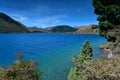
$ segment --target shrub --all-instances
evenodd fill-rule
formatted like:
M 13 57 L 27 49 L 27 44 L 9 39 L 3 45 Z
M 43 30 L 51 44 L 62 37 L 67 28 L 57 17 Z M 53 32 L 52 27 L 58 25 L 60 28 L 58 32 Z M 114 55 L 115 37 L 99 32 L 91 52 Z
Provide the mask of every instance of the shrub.
M 75 65 L 73 69 L 72 67 L 68 76 L 68 80 L 78 80 L 78 78 L 82 78 L 84 76 L 84 72 L 81 72 L 85 69 L 87 68 L 83 65 L 88 61 L 91 60 L 93 55 L 92 52 L 92 47 L 90 46 L 88 41 L 86 41 L 83 46 L 82 49 L 81 53 L 79 55 L 75 55 L 73 58 L 74 65 Z
M 26 61 L 22 60 L 23 56 L 24 55 L 20 54 L 16 57 L 18 57 L 19 60 L 20 58 L 20 60 L 12 64 L 7 68 L 3 69 L 1 69 L 0 74 L 0 80 L 39 80 L 40 74 L 41 76 L 41 72 L 37 67 L 37 63 L 33 61 Z

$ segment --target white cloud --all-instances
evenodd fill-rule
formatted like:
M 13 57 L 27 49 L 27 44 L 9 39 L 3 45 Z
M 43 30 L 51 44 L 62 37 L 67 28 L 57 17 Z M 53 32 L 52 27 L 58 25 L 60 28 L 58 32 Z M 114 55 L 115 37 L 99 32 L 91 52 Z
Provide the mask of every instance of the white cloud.
M 43 23 L 50 23 L 48 22 L 55 23 L 59 23 L 61 18 L 67 17 L 64 15 L 57 15 L 55 16 L 51 16 L 45 17 L 41 19 L 37 20 L 38 22 Z
M 27 17 L 22 16 L 17 14 L 13 14 L 13 18 L 17 20 L 22 21 L 27 20 Z
M 28 19 L 27 18 L 22 16 L 18 18 L 20 19 L 18 20 L 22 20 L 21 21 Z
M 51 26 L 55 26 L 56 25 L 61 24 L 61 19 L 66 17 L 68 16 L 62 15 L 56 15 L 54 16 L 48 16 L 37 20 L 37 21 L 39 24 L 39 26 L 43 27 L 47 27 L 51 25 Z

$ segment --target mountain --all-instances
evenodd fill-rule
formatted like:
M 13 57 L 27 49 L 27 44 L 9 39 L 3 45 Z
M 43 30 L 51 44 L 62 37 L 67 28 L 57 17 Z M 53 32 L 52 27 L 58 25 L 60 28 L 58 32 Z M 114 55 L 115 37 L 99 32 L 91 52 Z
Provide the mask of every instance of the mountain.
M 90 25 L 80 27 L 77 31 L 73 32 L 76 34 L 98 34 L 98 26 L 94 24 L 90 24 Z
M 45 28 L 41 28 L 33 26 L 34 27 L 28 27 L 28 29 L 32 32 L 46 33 L 71 33 L 76 31 L 79 30 L 75 28 L 70 26 L 64 25 L 61 25 L 57 26 L 49 27 Z
M 26 26 L 16 21 L 7 15 L 3 13 L 0 13 L 0 33 L 25 33 L 30 31 L 26 28 Z
M 77 31 L 77 29 L 67 25 L 60 25 L 58 26 L 50 27 L 46 28 L 47 32 L 52 33 L 69 33 Z
M 46 29 L 37 27 L 35 26 L 31 27 L 28 27 L 28 30 L 31 32 L 37 32 L 42 33 L 46 32 Z

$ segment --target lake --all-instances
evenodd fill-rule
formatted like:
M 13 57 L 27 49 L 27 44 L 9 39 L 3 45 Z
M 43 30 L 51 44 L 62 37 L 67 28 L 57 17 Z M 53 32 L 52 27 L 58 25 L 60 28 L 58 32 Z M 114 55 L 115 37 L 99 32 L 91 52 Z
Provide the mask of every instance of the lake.
M 36 33 L 32 33 L 30 34 L 0 34 L 0 65 L 4 65 L 8 66 L 9 65 L 16 60 L 15 53 L 19 51 L 23 51 L 24 53 L 24 58 L 26 59 L 35 60 L 39 62 L 40 63 L 39 68 L 42 70 L 43 74 L 41 78 L 43 78 L 40 80 L 67 80 L 67 77 L 70 69 L 73 65 L 72 63 L 72 59 L 73 55 L 81 53 L 80 52 L 80 50 L 83 44 L 86 40 L 89 40 L 90 44 L 93 46 L 94 56 L 92 57 L 97 58 L 103 56 L 103 53 L 99 48 L 100 45 L 106 43 L 107 41 L 105 38 L 98 35 L 82 34 L 44 34 Z

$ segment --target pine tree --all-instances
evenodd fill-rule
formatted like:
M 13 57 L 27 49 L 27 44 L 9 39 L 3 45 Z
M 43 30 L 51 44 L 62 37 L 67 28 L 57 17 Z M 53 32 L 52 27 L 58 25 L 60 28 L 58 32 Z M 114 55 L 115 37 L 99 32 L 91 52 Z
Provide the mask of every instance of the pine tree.
M 91 60 L 92 56 L 93 56 L 92 52 L 92 48 L 89 43 L 89 41 L 86 41 L 83 46 L 82 48 L 81 55 L 83 58 L 83 60 Z
M 73 68 L 72 67 L 68 76 L 68 80 L 80 80 L 77 78 L 82 78 L 84 75 L 84 69 L 86 69 L 86 66 L 83 65 L 87 64 L 85 62 L 91 61 L 93 55 L 92 51 L 92 47 L 90 46 L 89 41 L 86 41 L 83 46 L 82 49 L 81 53 L 79 55 L 75 55 L 73 58 L 73 61 L 75 66 Z
M 99 23 L 99 31 L 100 35 L 107 37 L 108 30 L 110 30 L 114 28 L 118 28 L 120 25 L 120 0 L 93 0 L 94 12 L 94 13 L 98 15 L 97 21 L 98 19 Z

